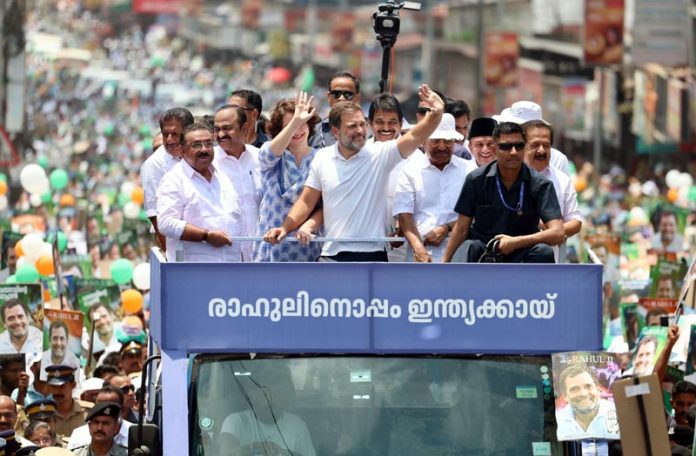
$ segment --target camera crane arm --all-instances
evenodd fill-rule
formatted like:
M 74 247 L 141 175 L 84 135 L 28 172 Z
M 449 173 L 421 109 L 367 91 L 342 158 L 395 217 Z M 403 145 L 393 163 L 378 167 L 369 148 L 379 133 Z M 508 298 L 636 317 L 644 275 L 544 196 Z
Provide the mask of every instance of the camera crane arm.
M 383 50 L 381 74 L 381 78 L 379 83 L 380 93 L 386 92 L 386 84 L 389 77 L 389 71 L 391 55 L 391 50 L 395 45 L 400 28 L 400 23 L 399 10 L 403 9 L 417 11 L 421 11 L 421 4 L 417 2 L 404 1 L 397 3 L 396 0 L 389 0 L 379 4 L 377 12 L 373 13 L 373 28 L 381 45 Z

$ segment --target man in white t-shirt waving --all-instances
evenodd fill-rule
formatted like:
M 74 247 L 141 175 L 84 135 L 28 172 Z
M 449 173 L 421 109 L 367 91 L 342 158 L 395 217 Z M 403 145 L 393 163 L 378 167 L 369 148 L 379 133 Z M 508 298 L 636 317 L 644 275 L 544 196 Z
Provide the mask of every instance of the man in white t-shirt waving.
M 423 120 L 407 133 L 394 140 L 366 145 L 367 133 L 367 123 L 359 105 L 352 102 L 340 102 L 332 107 L 329 118 L 332 133 L 337 140 L 336 144 L 320 150 L 315 157 L 302 193 L 281 226 L 268 231 L 264 237 L 267 242 L 278 243 L 307 219 L 321 199 L 323 203 L 326 237 L 339 238 L 341 241 L 324 242 L 320 261 L 388 261 L 384 243 L 379 241 L 353 242 L 342 241 L 357 238 L 370 239 L 385 237 L 386 189 L 389 173 L 399 162 L 412 154 L 430 135 L 438 127 L 444 108 L 444 101 L 425 84 L 418 90 L 423 106 L 430 108 Z

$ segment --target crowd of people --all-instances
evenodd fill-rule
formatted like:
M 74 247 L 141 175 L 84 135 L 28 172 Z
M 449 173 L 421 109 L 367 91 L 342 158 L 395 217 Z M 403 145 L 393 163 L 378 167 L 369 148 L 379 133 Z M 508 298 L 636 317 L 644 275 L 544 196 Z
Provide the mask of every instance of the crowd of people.
M 28 30 L 58 33 L 67 22 L 69 44 L 89 47 L 104 72 L 129 71 L 132 82 L 101 78 L 79 66 L 29 55 L 27 112 L 33 141 L 24 153 L 27 164 L 9 176 L 0 175 L 0 193 L 7 197 L 3 224 L 1 278 L 6 288 L 35 283 L 41 296 L 0 297 L 0 433 L 7 454 L 29 454 L 41 447 L 60 447 L 75 454 L 125 454 L 128 428 L 137 420 L 139 376 L 147 350 L 149 268 L 146 263 L 151 245 L 158 245 L 169 261 L 206 262 L 352 262 L 361 261 L 558 263 L 583 261 L 590 247 L 605 265 L 604 283 L 605 349 L 636 355 L 629 374 L 659 373 L 666 384 L 674 384 L 670 429 L 680 436 L 695 424 L 688 409 L 696 403 L 690 360 L 678 358 L 680 335 L 690 347 L 689 326 L 665 328 L 663 350 L 647 336 L 637 340 L 643 326 L 660 325 L 659 311 L 643 306 L 643 299 L 682 300 L 692 276 L 675 265 L 691 262 L 694 191 L 683 174 L 657 170 L 642 183 L 615 166 L 607 174 L 555 148 L 554 126 L 544 120 L 541 105 L 521 99 L 495 116 L 474 118 L 466 101 L 454 99 L 426 85 L 419 86 L 417 111 L 405 113 L 398 98 L 388 93 L 366 98 L 358 77 L 347 71 L 336 72 L 325 87 L 308 92 L 266 86 L 262 70 L 252 64 L 202 63 L 204 59 L 157 25 L 146 30 L 134 25 L 114 32 L 93 15 L 55 6 L 55 21 L 30 17 Z M 175 85 L 180 92 L 197 91 L 201 98 L 185 104 L 205 107 L 185 109 L 162 89 Z M 77 327 L 64 317 L 48 318 L 49 308 L 83 315 Z M 686 380 L 667 375 L 667 364 L 681 367 Z M 585 431 L 596 415 L 585 416 Z M 672 272 L 653 273 L 662 264 Z M 647 283 L 639 290 L 630 287 L 641 280 Z

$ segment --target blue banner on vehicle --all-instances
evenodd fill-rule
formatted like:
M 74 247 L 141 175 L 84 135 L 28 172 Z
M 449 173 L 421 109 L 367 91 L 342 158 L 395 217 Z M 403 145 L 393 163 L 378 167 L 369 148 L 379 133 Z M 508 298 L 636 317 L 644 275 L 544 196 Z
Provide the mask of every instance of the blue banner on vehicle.
M 600 265 L 420 264 L 354 263 L 167 263 L 152 255 L 152 334 L 162 349 L 195 352 L 222 352 L 407 353 L 522 354 L 601 349 L 601 283 L 602 269 Z

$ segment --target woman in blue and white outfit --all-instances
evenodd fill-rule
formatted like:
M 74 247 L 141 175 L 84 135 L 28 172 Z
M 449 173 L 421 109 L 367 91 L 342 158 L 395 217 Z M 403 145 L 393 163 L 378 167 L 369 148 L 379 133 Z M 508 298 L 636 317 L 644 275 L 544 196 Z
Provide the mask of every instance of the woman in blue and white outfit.
M 262 176 L 262 197 L 259 212 L 258 236 L 263 236 L 268 230 L 281 224 L 303 189 L 311 164 L 317 150 L 310 147 L 309 142 L 320 119 L 311 103 L 313 98 L 300 91 L 295 100 L 287 99 L 277 103 L 271 115 L 268 130 L 273 139 L 263 144 L 259 153 L 259 160 Z M 320 243 L 307 243 L 313 232 L 317 233 L 323 222 L 323 211 L 319 209 L 294 233 L 302 242 L 285 241 L 275 246 L 267 242 L 255 242 L 254 247 L 254 259 L 259 262 L 313 262 L 319 257 L 321 249 Z

